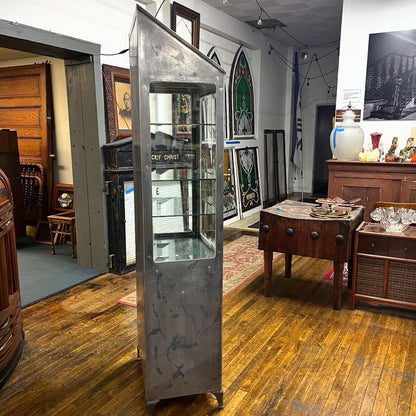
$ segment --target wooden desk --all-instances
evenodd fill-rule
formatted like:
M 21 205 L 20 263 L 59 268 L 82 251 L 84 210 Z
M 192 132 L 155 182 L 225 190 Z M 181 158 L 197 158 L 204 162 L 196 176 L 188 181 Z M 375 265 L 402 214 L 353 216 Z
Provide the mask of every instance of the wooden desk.
M 70 211 L 48 216 L 49 227 L 50 231 L 52 250 L 52 254 L 55 254 L 55 244 L 65 243 L 67 238 L 69 237 L 71 238 L 72 252 L 72 258 L 76 258 L 74 247 L 76 239 L 75 222 L 75 211 Z
M 344 263 L 351 261 L 353 238 L 354 231 L 362 221 L 364 213 L 364 209 L 361 205 L 354 208 L 347 219 L 326 219 L 314 218 L 309 215 L 310 210 L 315 204 L 304 203 L 288 200 L 261 211 L 260 216 L 259 249 L 264 250 L 264 264 L 265 296 L 271 296 L 272 263 L 273 252 L 285 253 L 285 277 L 291 277 L 291 262 L 293 254 L 330 260 L 334 261 L 333 308 L 337 310 L 341 309 L 341 297 Z M 352 266 L 352 261 L 349 268 L 351 274 Z

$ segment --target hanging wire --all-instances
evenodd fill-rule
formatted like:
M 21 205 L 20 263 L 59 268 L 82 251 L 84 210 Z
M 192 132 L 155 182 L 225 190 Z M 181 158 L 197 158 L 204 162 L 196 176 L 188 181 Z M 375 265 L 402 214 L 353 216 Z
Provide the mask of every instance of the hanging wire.
M 119 52 L 115 53 L 105 54 L 107 53 L 101 53 L 100 56 L 114 56 L 123 54 L 129 51 L 129 48 L 127 48 Z
M 165 2 L 165 0 L 163 0 L 158 9 L 156 12 L 156 13 L 154 17 L 156 18 L 161 8 Z
M 293 69 L 294 67 L 294 63 L 287 58 L 282 55 L 272 44 L 269 44 L 269 52 L 267 53 L 271 54 L 271 51 L 273 51 L 280 57 L 285 61 L 285 63 Z M 336 52 L 339 52 L 339 47 L 338 47 L 333 50 L 319 57 L 318 58 L 318 59 L 322 59 Z M 308 62 L 299 63 L 298 65 L 300 66 L 303 65 L 307 65 L 309 64 L 309 60 Z M 313 55 L 312 58 L 313 60 Z
M 339 47 L 333 51 L 324 55 L 320 59 L 316 53 L 314 53 L 310 61 L 306 63 L 308 67 L 305 75 L 299 73 L 299 77 L 303 78 L 303 82 L 300 90 L 304 89 L 305 82 L 308 87 L 311 80 L 322 78 L 328 88 L 328 94 L 331 88 L 335 88 L 337 86 L 330 86 L 327 81 L 325 77 L 330 74 L 338 70 L 338 67 L 335 68 L 325 73 L 323 73 L 319 60 L 333 53 L 339 49 Z M 273 51 L 278 58 L 289 68 L 294 72 L 294 63 L 289 60 L 270 44 L 269 43 L 269 48 L 268 55 Z M 312 64 L 315 60 L 321 75 L 311 77 L 309 74 Z

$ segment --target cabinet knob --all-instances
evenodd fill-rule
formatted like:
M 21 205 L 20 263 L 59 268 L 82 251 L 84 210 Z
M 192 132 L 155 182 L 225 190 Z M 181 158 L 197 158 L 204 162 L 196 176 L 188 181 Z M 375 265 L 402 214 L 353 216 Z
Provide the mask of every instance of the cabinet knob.
M 407 246 L 404 246 L 403 249 L 405 252 L 409 249 L 408 248 Z
M 270 231 L 270 226 L 266 224 L 262 226 L 263 231 L 267 233 L 268 232 Z
M 337 234 L 335 238 L 336 242 L 336 243 L 340 244 L 344 243 L 344 236 L 340 234 L 338 234 L 338 236 Z
M 370 245 L 371 248 L 375 248 L 375 244 L 373 241 Z
M 315 240 L 319 239 L 320 236 L 318 232 L 314 231 L 313 230 L 310 234 L 311 238 Z
M 292 228 L 287 228 L 286 230 L 286 234 L 289 236 L 293 236 L 295 233 L 294 229 Z

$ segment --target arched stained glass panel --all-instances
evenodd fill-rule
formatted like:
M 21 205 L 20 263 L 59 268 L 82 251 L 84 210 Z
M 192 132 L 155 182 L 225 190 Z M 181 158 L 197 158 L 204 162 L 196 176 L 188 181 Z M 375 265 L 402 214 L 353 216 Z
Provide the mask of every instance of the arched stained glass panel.
M 252 78 L 247 58 L 241 47 L 238 51 L 234 60 L 231 73 L 231 94 L 232 100 L 231 104 L 232 112 L 231 117 L 234 136 L 254 136 L 254 98 Z

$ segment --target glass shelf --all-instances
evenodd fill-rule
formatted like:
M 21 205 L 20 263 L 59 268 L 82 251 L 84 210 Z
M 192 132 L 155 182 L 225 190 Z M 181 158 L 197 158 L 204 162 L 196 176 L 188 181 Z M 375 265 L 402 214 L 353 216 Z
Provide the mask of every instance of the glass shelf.
M 183 260 L 190 260 L 204 258 L 211 258 L 215 257 L 215 249 L 206 242 L 201 239 L 189 238 L 173 238 L 171 239 L 155 239 L 153 245 L 154 258 L 155 262 L 165 262 Z

